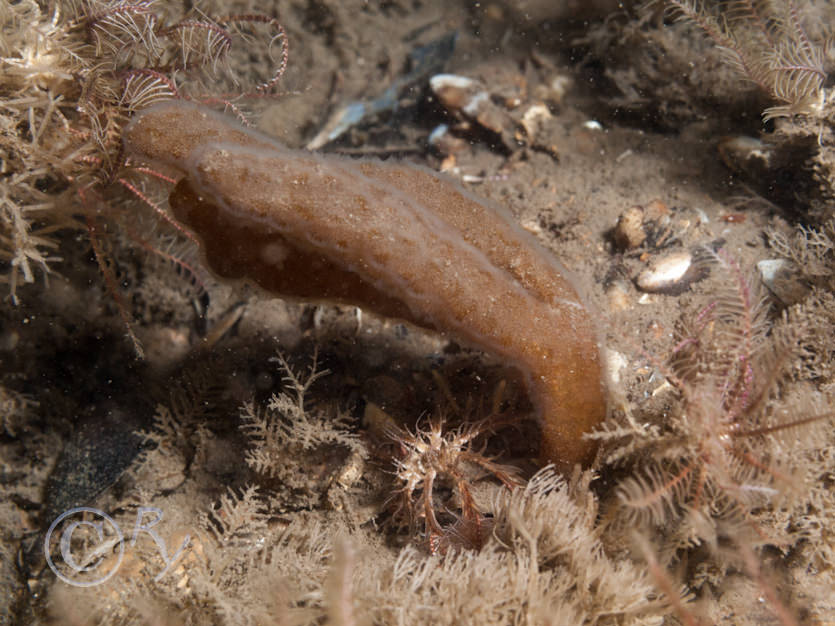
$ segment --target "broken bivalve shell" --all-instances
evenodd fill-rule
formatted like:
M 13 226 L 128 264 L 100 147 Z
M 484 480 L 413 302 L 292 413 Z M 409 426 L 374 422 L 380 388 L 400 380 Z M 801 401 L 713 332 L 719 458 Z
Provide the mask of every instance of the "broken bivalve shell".
M 702 273 L 697 270 L 693 263 L 693 255 L 687 251 L 679 251 L 660 257 L 651 259 L 647 268 L 640 272 L 636 280 L 636 285 L 640 290 L 651 293 L 657 293 L 678 294 L 687 289 L 692 282 L 702 278 Z
M 494 102 L 483 84 L 471 78 L 449 74 L 438 74 L 429 79 L 430 87 L 442 105 L 451 112 L 475 122 L 482 127 L 499 135 L 507 148 L 514 149 L 516 142 L 512 134 L 516 124 L 507 112 Z
M 475 116 L 482 102 L 489 100 L 489 96 L 483 85 L 471 78 L 450 74 L 437 74 L 430 79 L 430 87 L 444 107 L 454 111 L 460 110 L 471 117 Z
M 789 306 L 797 303 L 804 299 L 811 289 L 802 279 L 800 268 L 794 263 L 785 259 L 768 259 L 757 262 L 757 269 L 760 274 L 763 283 L 772 294 L 785 305 Z
M 774 147 L 755 137 L 738 135 L 723 137 L 718 144 L 718 151 L 721 159 L 732 171 L 754 177 L 765 176 L 773 167 Z

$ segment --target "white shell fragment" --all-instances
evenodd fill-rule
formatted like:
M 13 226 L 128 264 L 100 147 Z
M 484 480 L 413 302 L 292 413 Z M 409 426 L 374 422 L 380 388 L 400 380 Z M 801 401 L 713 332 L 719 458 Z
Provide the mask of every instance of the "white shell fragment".
M 772 167 L 774 150 L 773 146 L 764 142 L 758 138 L 740 135 L 721 138 L 718 144 L 718 151 L 721 159 L 732 171 L 750 176 L 764 176 Z
M 785 270 L 789 262 L 784 259 L 770 259 L 757 262 L 757 268 L 765 285 L 770 288 L 774 282 L 781 270 Z
M 535 137 L 543 126 L 549 122 L 553 117 L 548 108 L 542 104 L 534 104 L 526 110 L 522 117 L 521 124 L 525 131 L 528 137 Z
M 621 381 L 621 372 L 627 368 L 628 364 L 628 360 L 626 356 L 619 352 L 611 349 L 605 348 L 604 354 L 605 371 L 609 382 L 613 385 L 618 385 Z
M 800 275 L 799 268 L 793 263 L 785 259 L 768 259 L 756 263 L 763 283 L 774 296 L 784 304 L 788 306 L 801 301 L 808 294 L 809 286 L 805 284 Z
M 438 74 L 430 78 L 430 87 L 436 94 L 440 94 L 446 89 L 453 89 L 463 91 L 472 90 L 476 92 L 482 90 L 477 81 L 471 78 L 463 76 L 451 74 Z
M 688 287 L 695 277 L 696 272 L 690 272 L 692 265 L 693 258 L 691 253 L 687 251 L 679 251 L 662 257 L 651 260 L 647 268 L 640 272 L 636 280 L 637 287 L 643 291 L 653 293 L 679 293 Z

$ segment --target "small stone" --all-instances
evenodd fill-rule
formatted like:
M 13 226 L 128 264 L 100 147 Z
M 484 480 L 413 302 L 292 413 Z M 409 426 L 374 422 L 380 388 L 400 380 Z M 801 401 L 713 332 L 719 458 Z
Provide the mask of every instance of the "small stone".
M 444 172 L 454 172 L 457 167 L 457 161 L 455 155 L 449 155 L 444 158 L 439 167 L 439 171 Z
M 645 208 L 645 212 L 648 219 L 656 220 L 670 214 L 670 210 L 666 203 L 657 198 L 650 201 Z
M 633 206 L 620 215 L 614 231 L 614 240 L 617 246 L 622 250 L 632 249 L 640 246 L 646 238 L 646 233 L 643 226 L 644 210 L 641 206 Z
M 548 108 L 542 104 L 534 104 L 526 110 L 522 117 L 521 124 L 525 131 L 528 137 L 536 137 L 543 125 L 552 119 L 553 117 Z
M 531 233 L 535 235 L 541 235 L 543 231 L 542 227 L 537 219 L 529 217 L 522 220 L 521 224 L 524 229 Z
M 633 304 L 630 294 L 630 289 L 626 283 L 619 279 L 612 282 L 610 286 L 606 289 L 606 294 L 610 311 L 613 312 L 628 310 L 632 308 Z
M 573 86 L 574 81 L 569 75 L 556 75 L 548 83 L 537 85 L 534 91 L 534 97 L 556 104 L 561 104 L 567 94 Z

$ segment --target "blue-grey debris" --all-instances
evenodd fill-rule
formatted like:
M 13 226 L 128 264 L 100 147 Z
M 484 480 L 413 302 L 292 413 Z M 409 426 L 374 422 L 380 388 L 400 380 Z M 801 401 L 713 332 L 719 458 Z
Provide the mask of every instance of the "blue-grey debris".
M 430 76 L 442 70 L 446 62 L 452 55 L 458 35 L 457 31 L 448 34 L 414 50 L 409 54 L 412 70 L 406 75 L 394 81 L 379 97 L 369 100 L 351 102 L 335 111 L 321 130 L 305 147 L 309 150 L 315 150 L 337 139 L 352 127 L 377 114 L 397 110 L 400 94 L 406 89 L 425 80 Z

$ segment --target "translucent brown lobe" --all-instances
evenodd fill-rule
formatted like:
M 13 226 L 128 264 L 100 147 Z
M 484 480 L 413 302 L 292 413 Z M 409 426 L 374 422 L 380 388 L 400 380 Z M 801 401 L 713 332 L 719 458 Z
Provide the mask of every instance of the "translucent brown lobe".
M 503 211 L 488 204 L 431 171 L 406 164 L 359 161 L 290 150 L 264 136 L 241 128 L 233 121 L 191 103 L 169 102 L 142 112 L 126 130 L 125 143 L 132 154 L 169 165 L 186 175 L 170 197 L 177 216 L 201 236 L 209 265 L 222 276 L 250 279 L 278 294 L 346 302 L 456 336 L 481 349 L 502 355 L 526 375 L 529 392 L 539 412 L 542 430 L 541 457 L 564 468 L 589 459 L 594 447 L 581 437 L 605 417 L 605 397 L 596 334 L 589 315 L 561 265 Z

